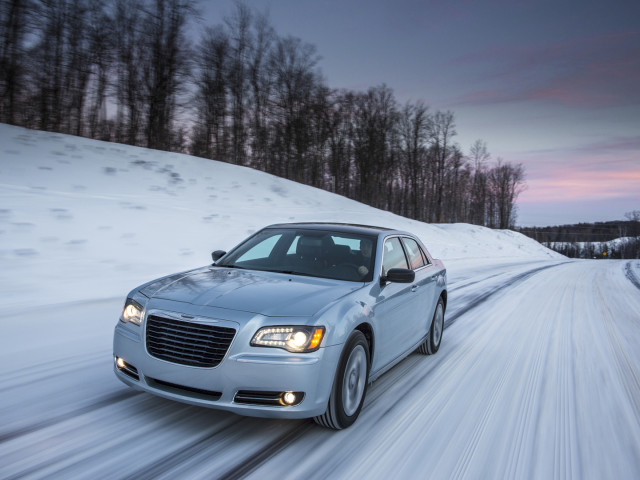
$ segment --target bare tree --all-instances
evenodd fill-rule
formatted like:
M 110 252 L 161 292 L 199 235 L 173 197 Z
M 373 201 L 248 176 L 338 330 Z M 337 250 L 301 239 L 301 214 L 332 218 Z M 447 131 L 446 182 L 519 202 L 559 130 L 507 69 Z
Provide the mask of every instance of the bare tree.
M 250 89 L 250 133 L 251 163 L 255 168 L 266 169 L 270 160 L 268 118 L 269 101 L 272 81 L 268 64 L 274 43 L 277 37 L 267 18 L 266 14 L 255 14 L 253 18 L 252 26 L 254 31 L 253 38 L 247 65 Z
M 430 150 L 433 175 L 433 185 L 429 192 L 433 194 L 434 202 L 430 221 L 443 222 L 446 220 L 443 214 L 444 191 L 447 158 L 455 152 L 454 148 L 453 137 L 457 134 L 456 130 L 455 121 L 453 113 L 449 111 L 443 112 L 437 111 L 433 118 L 431 133 L 431 146 Z
M 197 50 L 196 61 L 198 72 L 196 76 L 196 84 L 197 88 L 194 99 L 196 110 L 196 120 L 192 142 L 192 153 L 198 155 L 223 161 L 228 161 L 228 147 L 229 133 L 226 125 L 227 109 L 227 73 L 229 49 L 229 37 L 222 27 L 208 28 Z
M 93 73 L 92 98 L 90 102 L 88 119 L 89 133 L 90 137 L 108 140 L 107 130 L 106 99 L 109 76 L 114 59 L 115 40 L 113 34 L 114 22 L 107 12 L 105 0 L 91 0 L 89 9 L 89 36 Z
M 327 109 L 325 116 L 325 126 L 327 133 L 328 149 L 326 162 L 329 176 L 328 183 L 329 190 L 344 196 L 353 196 L 352 186 L 353 170 L 353 145 L 352 141 L 355 106 L 354 92 L 344 91 L 339 93 L 335 92 L 331 95 L 331 102 Z
M 405 169 L 406 184 L 405 188 L 406 194 L 405 203 L 407 207 L 402 214 L 415 218 L 423 218 L 425 210 L 420 191 L 426 180 L 427 173 L 426 164 L 427 160 L 426 155 L 427 145 L 432 127 L 427 105 L 422 102 L 414 104 L 407 103 L 400 114 L 399 120 L 400 140 L 400 147 L 402 151 Z
M 69 3 L 65 28 L 66 46 L 67 53 L 64 61 L 63 114 L 62 119 L 63 131 L 77 135 L 83 135 L 84 119 L 83 115 L 91 66 L 93 62 L 91 56 L 91 41 L 88 27 L 89 5 L 88 0 L 77 0 Z
M 471 188 L 469 202 L 469 211 L 468 222 L 480 225 L 485 225 L 486 220 L 487 192 L 487 163 L 490 159 L 490 155 L 486 147 L 486 143 L 481 140 L 476 140 L 470 150 L 469 158 L 473 166 L 473 171 Z
M 141 4 L 127 0 L 115 0 L 114 26 L 116 57 L 116 76 L 115 81 L 117 110 L 116 119 L 116 140 L 133 145 L 140 144 L 140 135 L 143 118 L 144 100 L 144 86 L 141 66 L 146 55 L 144 47 L 142 32 L 143 14 Z
M 170 151 L 174 134 L 171 123 L 175 120 L 178 96 L 182 91 L 182 86 L 189 73 L 188 47 L 185 32 L 189 20 L 195 13 L 193 0 L 155 0 L 146 17 L 144 38 L 147 48 L 143 70 L 146 101 L 146 143 L 148 147 Z
M 445 199 L 443 207 L 445 221 L 455 223 L 465 220 L 467 216 L 465 196 L 467 196 L 468 188 L 468 180 L 470 175 L 467 166 L 464 155 L 458 146 L 454 145 L 447 159 L 444 190 L 445 194 Z
M 515 223 L 515 212 L 514 208 L 516 199 L 525 188 L 524 179 L 524 170 L 521 164 L 515 165 L 503 162 L 503 160 L 499 158 L 496 165 L 489 171 L 489 182 L 495 201 L 495 212 L 498 228 L 503 229 L 511 228 Z
M 249 53 L 253 40 L 251 36 L 252 12 L 245 4 L 237 2 L 235 12 L 231 17 L 226 19 L 226 24 L 230 38 L 230 45 L 228 77 L 229 90 L 231 95 L 231 146 L 230 159 L 232 163 L 243 165 L 246 160 L 246 150 L 247 136 L 245 123 L 247 114 L 246 106 L 248 91 L 248 85 L 247 66 Z
M 36 21 L 41 27 L 36 34 L 37 40 L 31 49 L 29 57 L 31 62 L 30 69 L 32 77 L 30 83 L 33 90 L 32 100 L 38 109 L 38 128 L 42 130 L 62 131 L 62 122 L 64 106 L 64 86 L 67 46 L 67 21 L 69 13 L 70 4 L 69 0 L 41 0 L 35 9 Z
M 26 56 L 25 39 L 29 32 L 30 26 L 30 19 L 33 6 L 31 0 L 5 0 L 0 3 L 0 121 L 13 124 L 17 122 L 18 102 L 24 90 L 24 81 L 26 66 L 24 60 Z
M 385 85 L 377 87 L 372 87 L 365 93 L 360 94 L 355 97 L 355 107 L 353 135 L 354 153 L 354 164 L 356 168 L 356 194 L 359 200 L 382 209 L 386 205 L 392 178 L 389 174 L 392 170 L 394 157 L 392 150 L 397 130 L 397 110 L 396 103 L 392 90 Z
M 314 46 L 304 43 L 300 39 L 289 36 L 277 40 L 269 60 L 269 68 L 271 79 L 270 111 L 272 118 L 273 137 L 271 152 L 279 158 L 276 170 L 280 175 L 302 182 L 308 179 L 309 172 L 306 163 L 313 144 L 313 104 L 316 90 L 320 84 L 318 75 L 315 69 L 318 59 Z

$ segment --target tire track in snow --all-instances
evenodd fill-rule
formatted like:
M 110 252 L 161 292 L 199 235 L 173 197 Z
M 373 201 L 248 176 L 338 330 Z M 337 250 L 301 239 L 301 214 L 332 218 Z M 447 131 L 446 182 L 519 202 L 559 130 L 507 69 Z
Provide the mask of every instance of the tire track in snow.
M 450 478 L 453 479 L 461 479 L 466 477 L 473 458 L 480 440 L 485 432 L 489 420 L 493 415 L 496 409 L 496 404 L 506 382 L 510 368 L 503 368 L 495 380 L 492 379 L 491 384 L 495 386 L 486 404 L 487 405 L 482 414 L 478 419 L 471 434 L 467 439 L 467 442 L 455 466 Z
M 562 265 L 569 262 L 564 262 L 550 265 L 546 265 L 520 273 L 512 277 L 506 282 L 495 286 L 486 292 L 484 292 L 479 296 L 473 298 L 463 306 L 457 309 L 445 322 L 445 328 L 450 326 L 461 316 L 485 302 L 498 292 L 502 291 L 506 288 L 511 287 L 544 270 Z M 448 293 L 457 292 L 457 288 Z
M 144 465 L 132 473 L 123 478 L 123 480 L 141 480 L 154 479 L 186 463 L 190 466 L 193 466 L 193 459 L 209 450 L 213 450 L 219 437 L 223 437 L 230 429 L 241 422 L 242 418 L 237 418 L 232 421 L 197 439 L 181 448 L 169 452 L 163 460 L 159 461 L 155 461 Z
M 89 404 L 74 410 L 33 424 L 22 427 L 6 432 L 0 434 L 0 444 L 13 440 L 22 436 L 36 432 L 74 418 L 78 416 L 86 414 L 117 403 L 125 401 L 143 393 L 132 389 L 115 392 L 105 397 L 98 401 Z
M 242 478 L 249 474 L 258 467 L 266 460 L 276 455 L 293 443 L 314 427 L 310 420 L 301 426 L 296 425 L 281 435 L 275 438 L 264 447 L 246 459 L 243 459 L 234 466 L 223 473 L 219 478 L 226 480 L 233 480 Z
M 557 415 L 555 423 L 554 442 L 554 478 L 581 478 L 579 450 L 577 446 L 578 435 L 576 429 L 577 422 L 576 417 L 576 391 L 573 364 L 574 354 L 572 340 L 573 321 L 560 321 L 556 327 L 556 333 L 559 353 L 555 356 L 560 360 L 556 370 L 559 374 L 556 379 L 556 409 Z M 560 305 L 566 308 L 573 305 L 572 298 L 561 301 Z M 573 320 L 572 307 L 565 317 Z M 572 293 L 575 298 L 575 288 Z
M 502 444 L 505 464 L 503 471 L 490 473 L 484 471 L 483 475 L 496 476 L 500 478 L 526 478 L 528 472 L 520 471 L 527 462 L 522 460 L 530 453 L 531 447 L 529 435 L 536 420 L 539 407 L 539 398 L 535 395 L 543 381 L 543 374 L 548 351 L 548 343 L 528 349 L 530 338 L 549 338 L 553 325 L 550 316 L 540 315 L 541 322 L 535 322 L 515 328 L 503 319 L 491 328 L 497 331 L 491 335 L 515 336 L 510 344 L 513 351 L 504 364 L 497 364 L 483 383 L 491 385 L 490 395 L 483 395 L 474 400 L 474 404 L 480 404 L 484 406 L 480 414 L 474 411 L 474 419 L 466 423 L 461 423 L 458 436 L 466 436 L 467 440 L 461 449 L 461 453 L 451 471 L 450 478 L 466 478 L 469 474 L 473 464 L 478 462 L 478 456 L 486 452 L 477 452 L 481 448 L 486 449 L 486 436 L 496 435 L 494 419 L 499 415 L 496 405 L 504 405 L 504 399 L 508 396 L 512 405 L 517 408 L 516 420 L 511 424 L 504 424 L 502 428 L 513 433 L 507 445 Z M 512 288 L 541 270 L 537 268 L 535 272 L 523 272 L 507 283 Z M 474 425 L 470 433 L 464 430 L 469 423 Z M 527 371 L 526 377 L 521 379 L 521 371 Z
M 45 362 L 13 370 L 8 374 L 3 376 L 2 383 L 0 383 L 0 394 L 5 394 L 10 391 L 19 388 L 42 382 L 44 380 L 52 380 L 53 378 L 69 374 L 70 365 L 82 364 L 84 369 L 92 369 L 104 363 L 105 354 L 102 352 L 91 356 L 80 355 L 65 357 L 58 360 Z M 108 356 L 112 356 L 111 352 L 108 352 Z
M 526 437 L 534 429 L 534 425 L 539 417 L 540 401 L 535 394 L 539 392 L 544 379 L 544 371 L 547 364 L 549 349 L 549 342 L 541 342 L 532 352 L 532 358 L 527 364 L 529 372 L 525 386 L 522 390 L 522 409 L 515 430 L 516 434 L 513 442 L 514 448 L 509 452 L 504 478 L 524 478 L 531 472 L 523 471 L 526 466 L 525 456 L 527 452 L 527 448 L 531 448 L 530 439 Z M 553 327 L 553 318 L 549 314 L 537 334 L 538 338 L 547 339 L 551 338 Z M 544 314 L 540 317 L 545 318 Z
M 640 375 L 634 362 L 627 350 L 625 343 L 621 340 L 620 335 L 614 321 L 615 315 L 608 303 L 606 295 L 602 291 L 600 285 L 596 283 L 596 291 L 600 299 L 598 305 L 602 312 L 601 317 L 607 333 L 606 340 L 618 374 L 619 380 L 630 400 L 630 404 L 635 411 L 635 418 L 640 429 Z M 630 261 L 627 264 L 627 271 L 630 271 Z
M 87 419 L 74 418 L 65 423 L 54 426 L 52 432 L 43 432 L 38 440 L 42 450 L 38 455 L 27 460 L 23 468 L 14 465 L 12 475 L 7 476 L 6 480 L 16 480 L 26 478 L 59 478 L 63 479 L 80 477 L 85 478 L 120 478 L 121 475 L 103 473 L 99 467 L 100 475 L 86 473 L 106 459 L 115 458 L 120 466 L 127 464 L 126 459 L 123 463 L 122 451 L 117 450 L 124 445 L 130 445 L 134 448 L 148 444 L 150 436 L 155 435 L 154 428 L 159 425 L 156 420 L 134 429 L 128 428 L 131 422 L 127 416 L 115 416 L 112 420 L 108 414 L 95 416 L 89 411 Z M 161 413 L 162 421 L 170 423 L 180 416 L 184 417 L 183 409 L 175 410 L 167 401 L 160 408 L 156 407 L 156 411 Z M 135 402 L 147 410 L 155 399 L 145 399 L 141 394 Z M 101 424 L 101 428 L 95 431 L 95 424 Z M 57 448 L 49 448 L 54 441 Z M 119 411 L 122 406 L 114 408 Z M 113 465 L 106 464 L 107 469 Z M 138 454 L 136 461 L 141 458 Z

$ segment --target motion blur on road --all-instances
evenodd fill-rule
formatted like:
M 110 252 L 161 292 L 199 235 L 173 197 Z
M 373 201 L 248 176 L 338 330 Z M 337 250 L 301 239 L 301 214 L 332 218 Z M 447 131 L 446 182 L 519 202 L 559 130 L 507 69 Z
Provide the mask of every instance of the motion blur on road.
M 0 478 L 281 478 L 421 478 L 426 471 L 434 478 L 640 478 L 640 290 L 626 277 L 626 262 L 548 261 L 497 265 L 476 269 L 450 268 L 451 299 L 441 351 L 429 358 L 414 353 L 371 386 L 359 421 L 347 430 L 333 433 L 311 422 L 256 419 L 179 404 L 126 388 L 111 373 L 110 333 L 120 309 L 121 298 L 42 309 L 3 318 L 0 429 Z M 41 331 L 58 332 L 53 339 L 38 336 Z M 12 338 L 32 339 L 26 344 L 10 344 Z

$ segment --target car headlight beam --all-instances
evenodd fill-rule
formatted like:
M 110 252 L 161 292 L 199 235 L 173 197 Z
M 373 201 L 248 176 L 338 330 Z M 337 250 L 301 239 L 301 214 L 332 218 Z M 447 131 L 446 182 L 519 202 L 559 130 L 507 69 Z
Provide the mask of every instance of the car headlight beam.
M 306 353 L 315 351 L 320 347 L 325 331 L 325 327 L 293 326 L 274 326 L 272 327 L 263 327 L 256 332 L 251 341 L 252 346 L 280 348 L 296 353 Z

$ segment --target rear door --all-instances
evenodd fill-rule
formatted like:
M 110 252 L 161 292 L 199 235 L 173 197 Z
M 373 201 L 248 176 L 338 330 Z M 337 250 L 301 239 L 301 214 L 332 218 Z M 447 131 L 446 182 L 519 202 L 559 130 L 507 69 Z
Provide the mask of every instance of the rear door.
M 413 302 L 418 307 L 414 319 L 414 335 L 418 337 L 424 337 L 427 333 L 431 323 L 432 317 L 435 307 L 436 283 L 436 270 L 421 250 L 416 240 L 409 237 L 402 237 L 402 242 L 407 255 L 409 266 L 415 273 L 415 279 L 411 287 L 412 294 L 416 297 Z

